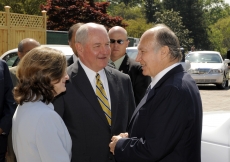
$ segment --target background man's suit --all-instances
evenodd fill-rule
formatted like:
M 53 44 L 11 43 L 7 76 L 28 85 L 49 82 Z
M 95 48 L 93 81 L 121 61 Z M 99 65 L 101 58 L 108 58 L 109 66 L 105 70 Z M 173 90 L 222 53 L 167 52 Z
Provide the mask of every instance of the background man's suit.
M 15 67 L 11 67 L 10 70 L 9 68 L 10 74 L 14 88 L 17 84 L 18 82 L 18 80 L 16 76 L 17 66 L 13 66 Z
M 151 81 L 151 77 L 147 76 L 144 76 L 142 73 L 142 67 L 139 63 L 132 59 L 127 56 L 129 55 L 126 54 L 123 60 L 119 69 L 119 71 L 121 71 L 124 73 L 129 75 L 131 79 L 133 90 L 136 104 L 137 106 L 143 97 L 145 93 L 147 88 L 149 85 Z
M 137 107 L 132 117 L 128 128 L 129 138 L 123 138 L 118 141 L 115 148 L 115 157 L 118 162 L 132 161 L 133 162 L 188 162 L 200 162 L 200 148 L 202 125 L 202 105 L 200 97 L 199 90 L 191 76 L 184 72 L 182 66 L 178 65 L 165 74 L 143 99 Z M 125 158 L 129 158 L 129 161 Z
M 0 60 L 0 128 L 7 134 L 5 135 L 0 135 L 0 156 L 5 154 L 7 146 L 7 135 L 9 132 L 11 128 L 12 124 L 12 117 L 14 113 L 16 106 L 15 101 L 14 101 L 12 92 L 13 88 L 12 82 L 7 64 L 4 61 Z M 1 156 L 0 158 L 0 162 L 2 162 L 1 160 Z
M 72 162 L 104 162 L 115 161 L 113 156 L 109 150 L 109 145 L 112 136 L 126 131 L 128 123 L 135 108 L 134 97 L 132 91 L 131 83 L 130 79 L 127 75 L 109 67 L 104 68 L 107 78 L 109 87 L 111 102 L 112 122 L 111 129 L 103 111 L 85 72 L 78 61 L 68 67 L 67 72 L 70 78 L 66 85 L 67 89 L 65 93 L 58 96 L 54 102 L 54 106 L 56 111 L 63 119 L 71 136 L 73 144 L 72 149 Z

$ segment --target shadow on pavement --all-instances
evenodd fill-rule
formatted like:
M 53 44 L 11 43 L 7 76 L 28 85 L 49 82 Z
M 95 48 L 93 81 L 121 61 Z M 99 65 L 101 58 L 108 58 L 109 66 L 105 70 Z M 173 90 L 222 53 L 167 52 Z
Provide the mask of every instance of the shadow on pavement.
M 227 88 L 222 90 L 217 88 L 214 84 L 197 84 L 197 85 L 200 91 L 201 90 L 210 90 L 210 91 L 214 90 L 225 91 L 229 90 L 229 87 L 227 87 Z

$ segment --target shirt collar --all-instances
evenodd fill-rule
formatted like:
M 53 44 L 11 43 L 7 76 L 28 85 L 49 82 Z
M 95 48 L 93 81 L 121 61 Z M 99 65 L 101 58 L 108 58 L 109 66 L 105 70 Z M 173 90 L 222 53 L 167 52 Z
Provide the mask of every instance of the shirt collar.
M 89 68 L 82 63 L 80 59 L 78 59 L 80 64 L 84 70 L 87 76 L 91 83 L 96 81 L 95 76 L 96 78 L 96 74 L 99 73 L 101 80 L 102 78 L 102 81 L 105 76 L 105 74 L 104 69 L 101 70 L 97 72 L 97 73 Z
M 166 68 L 160 72 L 154 77 L 151 77 L 152 80 L 151 85 L 151 89 L 155 86 L 160 79 L 169 71 L 180 64 L 181 63 L 176 63 Z
M 123 56 L 117 60 L 115 61 L 114 62 L 116 69 L 119 69 L 126 55 Z

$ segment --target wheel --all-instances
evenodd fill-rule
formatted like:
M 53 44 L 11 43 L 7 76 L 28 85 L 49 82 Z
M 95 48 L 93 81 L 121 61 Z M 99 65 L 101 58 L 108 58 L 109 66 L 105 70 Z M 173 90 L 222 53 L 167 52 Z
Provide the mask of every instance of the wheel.
M 227 88 L 228 84 L 228 81 L 225 75 L 223 76 L 223 80 L 221 84 L 216 84 L 217 88 L 219 89 L 223 89 Z

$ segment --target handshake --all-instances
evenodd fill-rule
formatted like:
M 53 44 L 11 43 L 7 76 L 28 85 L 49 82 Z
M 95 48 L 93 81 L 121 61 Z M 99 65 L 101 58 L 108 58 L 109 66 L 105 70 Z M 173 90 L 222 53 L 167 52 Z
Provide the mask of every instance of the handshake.
M 114 135 L 111 139 L 112 143 L 111 141 L 109 145 L 110 149 L 110 152 L 112 152 L 114 156 L 114 150 L 116 146 L 116 142 L 117 143 L 119 139 L 124 138 L 128 138 L 128 133 L 120 133 L 119 135 L 115 136 Z

